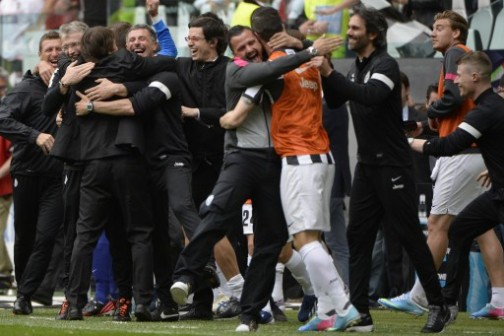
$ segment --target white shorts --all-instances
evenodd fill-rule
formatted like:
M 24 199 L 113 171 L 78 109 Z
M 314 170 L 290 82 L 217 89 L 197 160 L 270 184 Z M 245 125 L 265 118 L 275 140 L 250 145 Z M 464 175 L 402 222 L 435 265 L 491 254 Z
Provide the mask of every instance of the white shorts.
M 482 187 L 476 179 L 478 175 L 486 169 L 481 154 L 462 154 L 449 157 L 440 157 L 437 161 L 432 173 L 431 177 L 434 182 L 434 186 L 432 203 L 431 214 L 440 215 L 448 214 L 451 215 L 457 215 L 475 198 L 484 192 L 486 189 Z
M 246 235 L 252 235 L 254 234 L 253 227 L 253 211 L 252 204 L 251 200 L 247 200 L 246 203 L 243 204 L 242 209 L 242 214 L 243 234 Z
M 326 231 L 330 231 L 330 213 L 329 208 L 330 196 L 334 178 L 334 165 L 326 163 L 319 163 L 295 165 L 289 165 L 284 162 L 282 167 L 280 188 L 282 204 L 290 235 L 309 230 Z

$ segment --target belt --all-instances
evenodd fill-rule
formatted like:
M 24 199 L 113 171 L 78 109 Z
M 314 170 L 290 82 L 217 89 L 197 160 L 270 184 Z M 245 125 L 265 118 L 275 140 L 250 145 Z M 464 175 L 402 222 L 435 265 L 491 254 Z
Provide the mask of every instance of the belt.
M 334 163 L 334 159 L 331 152 L 321 154 L 317 154 L 299 155 L 282 157 L 282 161 L 283 165 L 301 165 L 319 163 L 323 163 L 332 164 Z

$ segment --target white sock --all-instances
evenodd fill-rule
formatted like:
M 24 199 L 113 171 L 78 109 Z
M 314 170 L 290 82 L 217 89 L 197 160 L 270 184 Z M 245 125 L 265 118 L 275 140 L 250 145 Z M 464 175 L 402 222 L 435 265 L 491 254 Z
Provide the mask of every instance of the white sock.
M 253 256 L 249 255 L 247 257 L 247 266 L 249 266 L 252 259 L 252 257 Z
M 328 296 L 337 314 L 342 316 L 346 315 L 348 307 L 352 305 L 348 305 L 349 299 L 344 290 L 344 284 L 327 252 L 324 249 L 320 242 L 315 241 L 307 244 L 302 247 L 299 252 L 303 260 L 310 278 L 315 294 L 320 299 L 324 296 Z
M 233 296 L 240 300 L 243 288 L 244 283 L 244 279 L 241 274 L 238 274 L 233 277 L 227 282 L 227 285 L 231 292 Z
M 269 299 L 266 304 L 263 308 L 262 310 L 267 311 L 267 312 L 272 313 L 270 302 Z
M 290 259 L 286 262 L 285 267 L 287 267 L 291 273 L 293 277 L 301 286 L 305 295 L 313 295 L 314 293 L 313 287 L 310 281 L 307 271 L 300 254 L 297 251 L 293 250 L 293 253 Z
M 413 299 L 413 301 L 418 304 L 424 307 L 428 307 L 428 303 L 425 292 L 422 285 L 421 284 L 419 279 L 417 275 L 413 288 L 410 293 L 410 297 L 415 299 Z
M 275 281 L 273 290 L 272 295 L 274 302 L 283 302 L 284 300 L 283 285 L 283 277 L 285 266 L 281 263 L 277 263 L 276 266 L 275 271 L 276 269 L 275 276 Z
M 228 288 L 227 281 L 227 280 L 221 270 L 217 264 L 216 271 L 216 272 L 219 278 L 221 284 L 219 288 L 220 292 L 214 290 L 214 298 L 218 296 L 219 293 L 221 293 L 227 296 L 231 296 L 232 294 L 230 288 Z
M 490 303 L 495 307 L 499 308 L 503 308 L 504 306 L 504 287 L 492 287 L 492 294 Z
M 332 306 L 332 302 L 329 297 L 324 295 L 319 298 L 318 297 L 317 308 L 317 317 L 323 320 L 330 318 L 331 316 L 335 314 L 335 310 Z

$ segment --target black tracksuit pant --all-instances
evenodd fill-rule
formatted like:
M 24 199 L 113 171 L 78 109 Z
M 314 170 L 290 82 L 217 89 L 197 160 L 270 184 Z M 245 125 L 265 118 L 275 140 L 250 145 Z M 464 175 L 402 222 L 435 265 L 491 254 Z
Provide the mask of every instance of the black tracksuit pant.
M 76 238 L 72 254 L 69 283 L 67 297 L 71 305 L 83 308 L 87 301 L 87 293 L 91 276 L 92 254 L 102 230 L 106 225 L 112 210 L 118 209 L 120 220 L 114 219 L 109 222 L 116 224 L 113 232 L 124 232 L 131 247 L 130 251 L 132 260 L 133 294 L 137 304 L 150 304 L 152 289 L 152 233 L 153 229 L 151 197 L 148 186 L 148 172 L 142 156 L 135 154 L 86 161 L 82 172 L 79 217 L 76 228 Z M 115 249 L 113 242 L 113 237 L 109 237 L 111 245 L 111 251 Z M 116 258 L 117 253 L 112 253 L 112 258 Z
M 170 288 L 173 282 L 172 279 L 173 275 L 172 252 L 178 250 L 173 247 L 169 226 L 176 224 L 170 221 L 170 215 L 169 206 L 172 210 L 173 214 L 182 226 L 188 238 L 191 239 L 201 220 L 196 209 L 192 195 L 192 189 L 191 184 L 192 176 L 192 172 L 190 168 L 186 166 L 177 166 L 175 162 L 181 162 L 175 158 L 171 157 L 159 167 L 151 167 L 151 172 L 153 189 L 154 221 L 155 225 L 153 237 L 154 259 L 154 272 L 156 280 L 156 290 L 159 298 L 162 303 L 167 306 L 175 306 L 170 293 Z
M 382 222 L 384 231 L 392 230 L 407 252 L 425 291 L 429 304 L 441 305 L 443 300 L 437 274 L 431 253 L 427 245 L 419 223 L 414 180 L 411 167 L 376 166 L 358 163 L 356 167 L 350 200 L 349 223 L 347 230 L 347 235 L 350 252 L 350 295 L 352 303 L 361 313 L 369 313 L 368 291 L 371 266 L 372 252 L 378 228 Z
M 258 320 L 260 311 L 269 299 L 274 285 L 275 268 L 279 253 L 287 240 L 287 230 L 281 204 L 279 188 L 280 184 L 281 162 L 279 157 L 274 153 L 273 149 L 237 149 L 226 156 L 219 177 L 211 195 L 201 206 L 202 223 L 198 228 L 190 242 L 182 252 L 175 271 L 174 278 L 194 283 L 196 290 L 201 282 L 202 271 L 210 256 L 214 246 L 232 227 L 242 223 L 234 221 L 236 212 L 240 212 L 243 204 L 248 198 L 252 199 L 254 210 L 254 254 L 245 277 L 245 283 L 241 299 L 242 313 L 242 320 Z
M 14 257 L 16 280 L 18 284 L 18 296 L 23 295 L 29 297 L 33 295 L 43 280 L 50 262 L 56 237 L 62 226 L 62 204 L 61 197 L 62 187 L 60 177 L 56 175 L 52 177 L 45 176 L 18 175 L 14 174 L 13 180 L 14 224 L 15 234 Z
M 494 200 L 490 191 L 487 191 L 475 199 L 470 203 L 457 215 L 448 232 L 450 252 L 447 264 L 447 282 L 443 289 L 443 293 L 448 304 L 455 304 L 459 296 L 461 284 L 468 268 L 468 263 L 470 250 L 472 243 L 475 238 L 493 228 L 499 224 L 504 222 L 504 200 Z

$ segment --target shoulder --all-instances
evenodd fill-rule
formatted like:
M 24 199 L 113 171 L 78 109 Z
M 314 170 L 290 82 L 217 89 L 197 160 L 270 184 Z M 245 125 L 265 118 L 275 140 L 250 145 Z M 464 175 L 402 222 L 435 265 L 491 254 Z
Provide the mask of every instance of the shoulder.
M 163 71 L 158 73 L 151 77 L 149 82 L 151 83 L 156 82 L 160 82 L 164 84 L 169 86 L 176 87 L 178 84 L 178 77 L 176 73 L 172 72 Z
M 455 64 L 455 63 L 461 56 L 467 52 L 465 49 L 463 49 L 461 45 L 455 45 L 457 46 L 450 47 L 446 52 L 444 56 L 444 63 L 451 63 Z
M 282 49 L 280 50 L 276 50 L 271 53 L 269 57 L 269 60 L 273 60 L 284 56 L 287 55 L 286 51 Z

